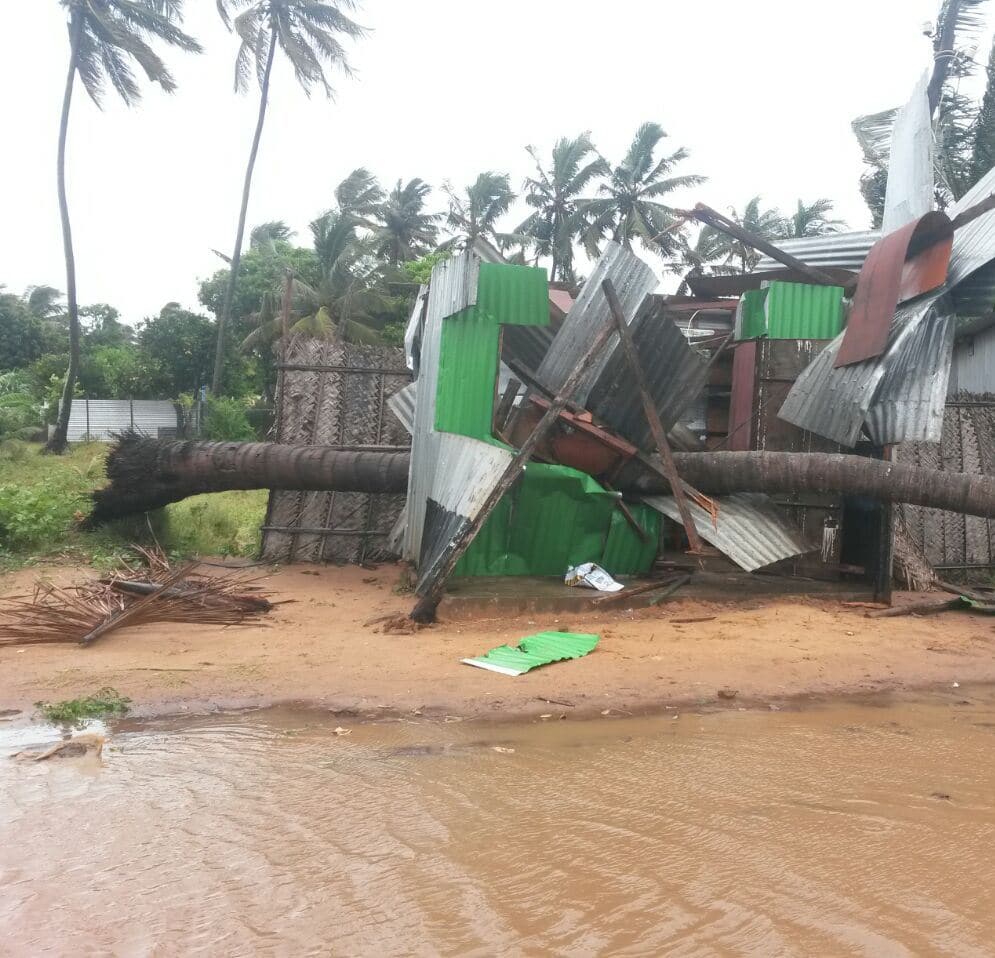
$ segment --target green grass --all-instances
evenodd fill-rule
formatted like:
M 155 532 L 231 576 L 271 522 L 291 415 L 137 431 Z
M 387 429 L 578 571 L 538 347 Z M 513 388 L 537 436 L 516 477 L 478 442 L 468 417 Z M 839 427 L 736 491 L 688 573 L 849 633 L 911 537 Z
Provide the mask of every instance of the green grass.
M 51 703 L 39 701 L 34 704 L 46 720 L 52 723 L 70 723 L 78 725 L 89 719 L 112 715 L 122 715 L 128 712 L 131 699 L 120 695 L 114 689 L 105 687 L 92 695 L 55 703 Z
M 78 521 L 89 511 L 89 492 L 105 484 L 104 461 L 109 446 L 103 443 L 77 444 L 65 456 L 43 456 L 39 445 L 22 443 L 6 449 L 0 444 L 0 569 L 62 558 L 108 568 L 127 554 L 131 543 L 153 544 L 153 534 L 166 552 L 179 557 L 194 554 L 253 556 L 259 548 L 259 529 L 265 514 L 267 495 L 266 490 L 236 491 L 199 496 L 170 505 L 147 521 L 142 515 L 90 531 L 79 530 Z

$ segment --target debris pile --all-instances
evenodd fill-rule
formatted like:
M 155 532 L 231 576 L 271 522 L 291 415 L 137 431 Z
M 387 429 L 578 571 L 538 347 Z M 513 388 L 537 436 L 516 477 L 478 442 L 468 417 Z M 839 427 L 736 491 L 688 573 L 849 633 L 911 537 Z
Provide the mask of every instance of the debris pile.
M 114 629 L 158 622 L 169 622 L 214 625 L 238 625 L 267 613 L 274 605 L 260 593 L 257 583 L 261 577 L 240 569 L 198 574 L 198 562 L 191 562 L 174 569 L 162 553 L 136 547 L 148 564 L 140 571 L 126 570 L 112 577 L 64 587 L 39 581 L 31 594 L 0 598 L 0 645 L 71 642 L 88 645 Z

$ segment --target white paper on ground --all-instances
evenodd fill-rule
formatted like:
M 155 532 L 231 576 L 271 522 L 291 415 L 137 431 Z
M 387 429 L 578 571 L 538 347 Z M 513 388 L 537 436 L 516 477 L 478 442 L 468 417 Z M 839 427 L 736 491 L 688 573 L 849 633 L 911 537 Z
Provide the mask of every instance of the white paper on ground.
M 579 585 L 605 592 L 616 592 L 621 590 L 625 587 L 613 579 L 603 568 L 592 562 L 587 562 L 568 569 L 565 576 L 565 584 L 569 586 L 575 586 Z

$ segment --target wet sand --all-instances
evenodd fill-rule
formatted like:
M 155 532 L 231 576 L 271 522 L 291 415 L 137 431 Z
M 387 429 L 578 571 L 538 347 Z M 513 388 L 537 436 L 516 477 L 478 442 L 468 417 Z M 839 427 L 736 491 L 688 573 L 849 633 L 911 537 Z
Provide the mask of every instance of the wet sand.
M 0 709 L 31 711 L 34 701 L 68 699 L 108 685 L 131 698 L 135 715 L 161 715 L 300 702 L 351 717 L 398 715 L 500 720 L 541 715 L 580 717 L 650 713 L 675 706 L 731 708 L 785 706 L 841 696 L 995 681 L 995 618 L 959 612 L 930 617 L 866 618 L 864 612 L 827 597 L 720 603 L 677 598 L 652 609 L 444 621 L 414 634 L 382 634 L 370 618 L 411 609 L 412 596 L 395 593 L 400 570 L 388 565 L 371 572 L 357 567 L 293 566 L 277 572 L 264 585 L 274 600 L 294 600 L 273 610 L 263 625 L 224 628 L 178 624 L 151 625 L 112 633 L 87 650 L 71 644 L 0 648 Z M 547 628 L 599 633 L 602 639 L 596 651 L 584 659 L 557 664 L 514 678 L 463 666 L 459 660 Z M 0 594 L 26 591 L 40 573 L 61 582 L 92 572 L 64 565 L 9 574 L 0 579 Z M 710 615 L 709 621 L 678 622 Z

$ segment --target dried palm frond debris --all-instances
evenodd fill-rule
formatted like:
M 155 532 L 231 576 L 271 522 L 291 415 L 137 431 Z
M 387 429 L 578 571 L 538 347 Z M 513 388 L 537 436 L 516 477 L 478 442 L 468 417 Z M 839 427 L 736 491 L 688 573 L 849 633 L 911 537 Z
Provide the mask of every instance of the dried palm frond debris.
M 237 625 L 265 614 L 274 606 L 264 595 L 252 594 L 260 589 L 255 583 L 262 577 L 237 569 L 201 574 L 195 561 L 172 569 L 163 553 L 140 550 L 147 565 L 141 570 L 124 569 L 112 577 L 65 587 L 41 583 L 29 594 L 0 598 L 0 646 L 36 643 L 71 642 L 89 645 L 106 633 L 125 626 L 136 626 L 157 622 L 178 622 L 211 625 Z

